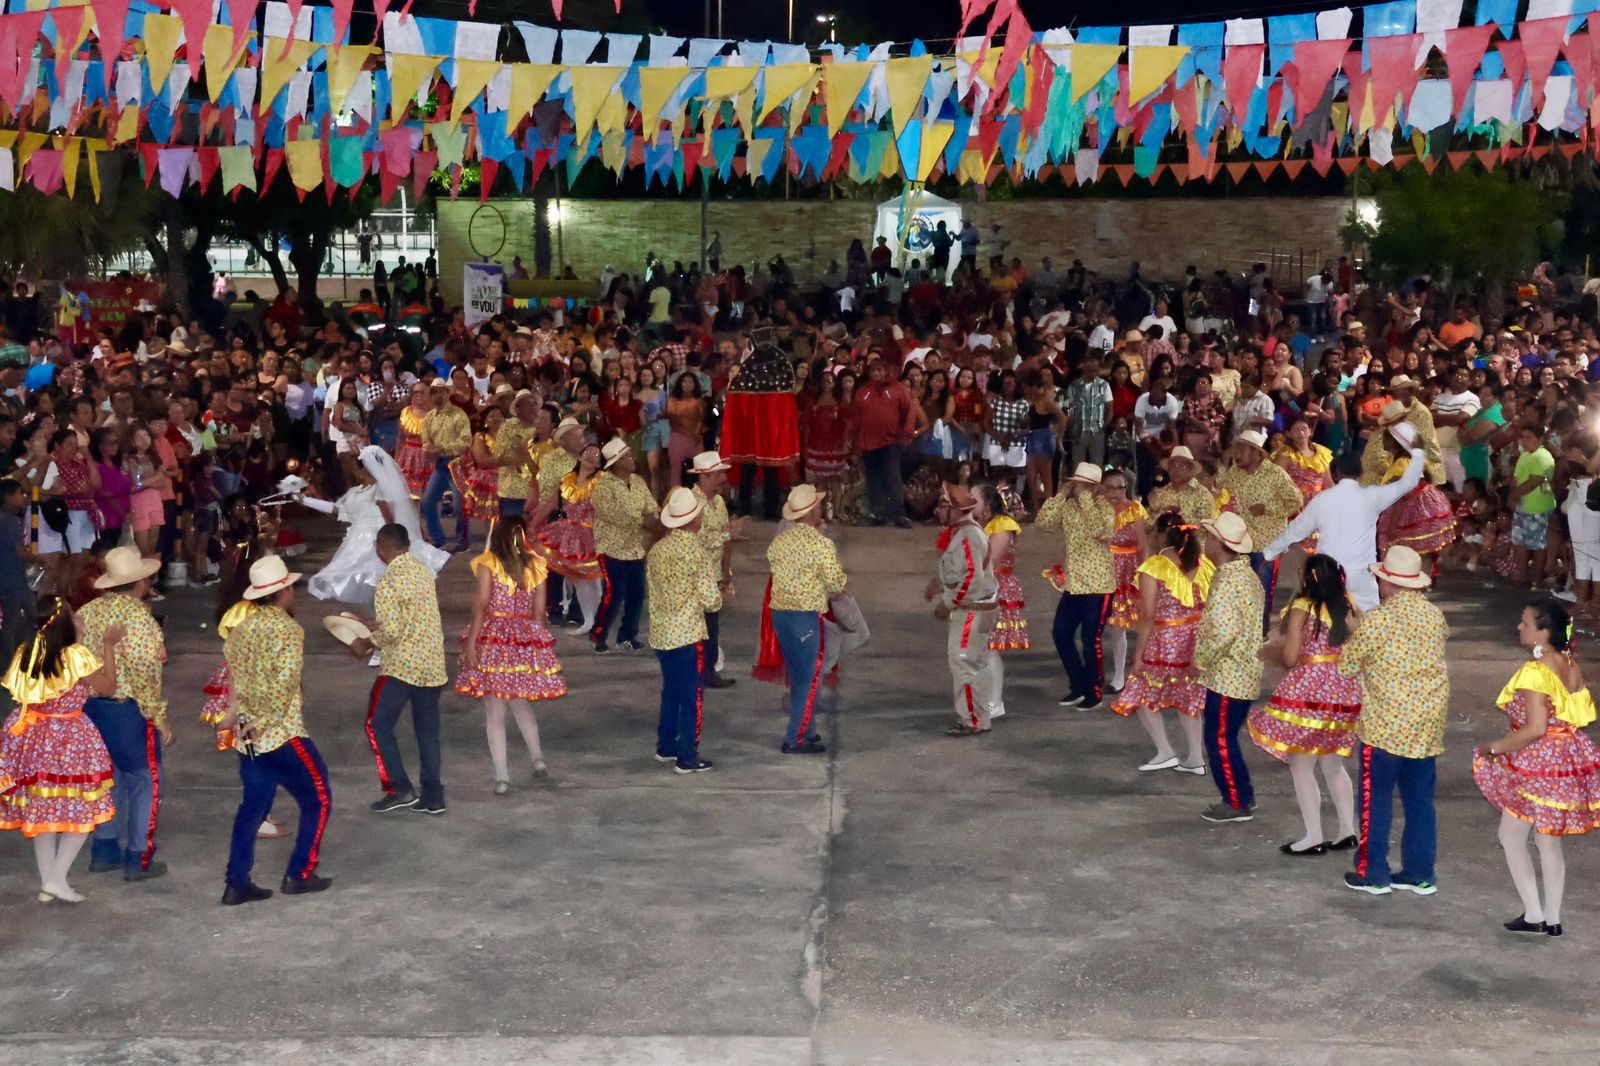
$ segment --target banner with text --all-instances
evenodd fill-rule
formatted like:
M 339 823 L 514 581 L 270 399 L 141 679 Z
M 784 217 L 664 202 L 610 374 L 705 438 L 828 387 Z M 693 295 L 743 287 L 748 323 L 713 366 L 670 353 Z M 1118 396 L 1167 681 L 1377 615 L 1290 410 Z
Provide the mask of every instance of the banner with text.
M 504 303 L 505 276 L 503 267 L 498 264 L 486 263 L 466 263 L 464 267 L 463 289 L 465 322 L 469 329 L 473 329 L 502 311 Z

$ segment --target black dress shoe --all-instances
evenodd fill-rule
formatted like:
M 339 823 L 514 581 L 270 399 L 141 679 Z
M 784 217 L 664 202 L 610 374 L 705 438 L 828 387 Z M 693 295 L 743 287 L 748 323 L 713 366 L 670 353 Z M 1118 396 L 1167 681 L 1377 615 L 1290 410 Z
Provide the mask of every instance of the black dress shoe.
M 333 882 L 332 878 L 311 874 L 302 879 L 298 879 L 286 876 L 281 883 L 281 891 L 287 895 L 307 894 L 321 892 L 330 888 Z
M 781 746 L 782 753 L 790 755 L 804 755 L 821 754 L 826 752 L 826 746 L 818 739 L 807 739 L 806 741 L 792 745 L 785 741 Z
M 1528 922 L 1523 914 L 1502 924 L 1507 931 L 1518 933 L 1548 934 L 1551 927 L 1544 922 Z M 1561 935 L 1557 932 L 1549 935 Z M 1553 928 L 1559 929 L 1559 925 Z
M 222 905 L 235 906 L 265 900 L 274 895 L 271 890 L 261 888 L 250 882 L 243 885 L 227 885 L 221 900 Z
M 1555 937 L 1559 937 L 1563 935 L 1563 930 L 1560 923 L 1546 924 L 1545 931 L 1548 936 Z
M 1354 835 L 1350 835 L 1332 843 L 1328 844 L 1328 851 L 1344 851 L 1354 849 L 1358 843 L 1358 838 Z
M 1280 845 L 1279 851 L 1283 854 L 1296 857 L 1326 855 L 1331 848 L 1326 842 L 1320 842 L 1305 849 L 1294 849 L 1291 842 Z
M 737 682 L 733 679 L 727 678 L 721 675 L 714 675 L 705 683 L 705 687 L 711 689 L 724 689 L 733 687 Z

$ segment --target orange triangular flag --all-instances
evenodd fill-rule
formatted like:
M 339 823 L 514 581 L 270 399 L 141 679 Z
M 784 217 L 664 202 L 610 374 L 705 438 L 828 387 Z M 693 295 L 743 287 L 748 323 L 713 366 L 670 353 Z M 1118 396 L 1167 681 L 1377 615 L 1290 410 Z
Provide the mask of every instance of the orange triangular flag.
M 1292 179 L 1298 178 L 1299 174 L 1303 171 L 1308 161 L 1304 159 L 1283 160 L 1283 167 L 1286 174 Z

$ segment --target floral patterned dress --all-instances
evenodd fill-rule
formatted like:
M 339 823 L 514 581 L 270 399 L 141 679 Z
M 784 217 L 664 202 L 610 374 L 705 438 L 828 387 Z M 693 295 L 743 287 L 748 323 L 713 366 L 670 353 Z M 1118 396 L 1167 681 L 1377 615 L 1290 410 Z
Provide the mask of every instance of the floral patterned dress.
M 1497 703 L 1509 715 L 1511 728 L 1519 729 L 1527 723 L 1526 691 L 1540 692 L 1548 698 L 1549 714 L 1544 735 L 1525 747 L 1501 756 L 1489 756 L 1480 750 L 1474 753 L 1473 780 L 1495 809 L 1533 825 L 1536 832 L 1548 835 L 1581 835 L 1600 827 L 1600 749 L 1580 730 L 1596 720 L 1596 707 L 1588 689 L 1570 693 L 1554 670 L 1540 662 L 1531 661 L 1523 665 L 1501 691 Z
M 1319 444 L 1313 444 L 1313 456 L 1307 457 L 1291 447 L 1286 446 L 1273 455 L 1273 459 L 1286 470 L 1302 497 L 1303 506 L 1326 487 L 1326 480 L 1331 469 L 1333 456 L 1329 449 Z M 1309 553 L 1315 550 L 1316 538 L 1314 534 L 1301 542 L 1301 547 Z
M 1379 520 L 1377 535 L 1380 555 L 1394 545 L 1406 545 L 1424 556 L 1441 551 L 1456 539 L 1457 520 L 1452 505 L 1441 489 L 1424 479 L 1414 490 L 1384 512 Z M 1394 461 L 1385 473 L 1380 483 L 1387 484 L 1399 479 L 1409 460 Z
M 112 762 L 98 730 L 82 711 L 91 694 L 87 678 L 99 670 L 101 662 L 87 647 L 74 644 L 62 652 L 59 674 L 46 678 L 27 677 L 21 666 L 30 646 L 19 649 L 3 682 L 18 705 L 0 727 L 0 829 L 17 829 L 30 839 L 44 833 L 87 833 L 113 818 Z
M 499 516 L 498 478 L 499 467 L 480 467 L 474 460 L 472 447 L 470 447 L 449 464 L 452 481 L 463 502 L 466 515 L 472 519 L 491 521 L 497 520 Z M 492 435 L 485 433 L 474 438 L 492 456 L 495 452 L 495 441 Z
M 1266 702 L 1253 708 L 1246 719 L 1250 737 L 1261 749 L 1283 761 L 1290 754 L 1349 756 L 1356 747 L 1355 730 L 1360 712 L 1362 689 L 1358 679 L 1343 677 L 1336 668 L 1340 652 L 1329 643 L 1331 620 L 1325 609 L 1316 607 L 1306 598 L 1297 598 L 1286 610 L 1303 612 L 1308 616 L 1303 629 L 1301 655 L 1296 665 L 1285 675 Z
M 475 663 L 460 668 L 454 688 L 458 694 L 478 698 L 544 700 L 565 696 L 567 689 L 550 630 L 533 619 L 533 593 L 546 578 L 545 562 L 536 556 L 528 558 L 521 581 L 514 582 L 494 554 L 485 552 L 472 560 L 471 569 L 474 575 L 486 568 L 493 576 L 490 598 L 475 647 Z M 471 630 L 462 632 L 463 644 Z
M 564 504 L 565 518 L 549 525 L 540 533 L 539 540 L 549 554 L 549 567 L 560 575 L 577 580 L 597 580 L 600 574 L 594 538 L 595 511 L 592 495 L 598 480 L 598 474 L 581 487 L 577 482 L 577 473 L 573 470 L 561 480 L 560 491 Z
M 419 414 L 409 405 L 401 410 L 395 457 L 412 496 L 419 500 L 433 471 L 424 454 L 421 441 L 422 428 L 426 414 Z
M 1120 508 L 1116 517 L 1116 531 L 1111 542 L 1116 588 L 1113 593 L 1107 624 L 1130 630 L 1137 625 L 1140 600 L 1135 575 L 1140 562 L 1138 548 L 1139 524 L 1150 518 L 1147 509 L 1137 501 L 1132 501 Z
M 1209 559 L 1202 559 L 1194 577 L 1187 575 L 1168 554 L 1153 555 L 1138 567 L 1137 574 L 1151 576 L 1157 583 L 1156 615 L 1148 644 L 1140 649 L 1140 662 L 1130 671 L 1125 688 L 1111 705 L 1113 712 L 1127 717 L 1143 706 L 1155 711 L 1172 709 L 1191 717 L 1199 717 L 1204 711 L 1205 690 L 1197 680 L 1193 660 L 1204 598 L 1208 593 L 1215 568 Z
M 1030 650 L 1031 646 L 1022 587 L 1014 572 L 1016 553 L 1016 539 L 1021 533 L 1020 525 L 1010 516 L 997 516 L 985 525 L 984 532 L 988 537 L 1000 532 L 1010 532 L 1013 536 L 1012 546 L 1003 559 L 997 561 L 994 571 L 998 584 L 996 624 L 989 645 L 991 651 L 1001 652 Z

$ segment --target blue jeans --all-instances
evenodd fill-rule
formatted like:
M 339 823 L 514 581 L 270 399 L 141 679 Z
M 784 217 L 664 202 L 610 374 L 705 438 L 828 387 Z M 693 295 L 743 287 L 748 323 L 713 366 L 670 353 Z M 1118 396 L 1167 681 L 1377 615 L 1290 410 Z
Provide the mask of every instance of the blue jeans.
M 1249 559 L 1252 567 L 1262 585 L 1264 592 L 1264 609 L 1263 628 L 1264 633 L 1270 633 L 1272 627 L 1274 595 L 1281 557 L 1268 561 L 1262 552 L 1251 553 Z
M 1362 745 L 1359 751 L 1360 764 L 1358 806 L 1361 839 L 1355 855 L 1355 873 L 1376 884 L 1389 884 L 1392 876 L 1387 858 L 1393 813 L 1393 796 L 1398 787 L 1405 819 L 1401 842 L 1402 871 L 1409 880 L 1434 881 L 1437 843 L 1435 804 L 1436 757 L 1414 758 L 1401 757 L 1368 745 Z
M 1227 697 L 1207 689 L 1203 715 L 1203 731 L 1211 774 L 1224 803 L 1237 810 L 1254 806 L 1254 795 L 1250 775 L 1239 744 L 1238 736 L 1248 714 L 1252 701 L 1248 699 Z
M 370 428 L 371 442 L 386 452 L 393 454 L 397 447 L 399 423 L 397 419 L 373 422 Z
M 674 757 L 680 766 L 691 767 L 699 764 L 698 747 L 701 729 L 705 650 L 701 642 L 668 650 L 656 652 L 662 675 L 662 683 L 658 730 L 657 753 L 664 757 Z
M 414 686 L 387 675 L 381 675 L 372 687 L 366 724 L 367 735 L 375 757 L 381 786 L 386 794 L 412 792 L 413 786 L 403 763 L 395 732 L 400 715 L 408 702 L 412 708 L 413 727 L 418 749 L 421 781 L 420 799 L 425 804 L 444 803 L 444 791 L 441 779 L 440 718 L 439 705 L 442 686 Z
M 788 680 L 789 719 L 784 742 L 792 746 L 803 743 L 813 735 L 811 725 L 821 687 L 825 649 L 825 634 L 822 615 L 807 611 L 773 610 L 771 614 L 772 628 L 781 648 Z
M 148 869 L 156 850 L 155 837 L 161 782 L 162 744 L 154 724 L 142 717 L 135 701 L 93 698 L 85 702 L 84 713 L 98 729 L 110 756 L 114 771 L 112 797 L 115 807 L 114 818 L 95 827 L 91 856 L 95 863 L 123 863 L 128 870 Z
M 1111 599 L 1110 594 L 1079 594 L 1065 593 L 1060 600 L 1053 620 L 1052 637 L 1073 692 L 1096 703 L 1102 698 L 1102 637 Z
M 296 800 L 301 812 L 295 841 L 284 879 L 306 880 L 317 868 L 321 838 L 331 810 L 331 792 L 326 765 L 309 738 L 296 737 L 271 752 L 239 756 L 242 799 L 234 820 L 225 880 L 230 887 L 250 884 L 258 830 L 269 812 L 277 789 L 281 786 Z
M 435 467 L 425 487 L 421 502 L 424 531 L 429 541 L 437 545 L 442 545 L 445 537 L 439 513 L 440 502 L 445 492 L 453 486 L 448 466 L 450 459 L 440 455 L 436 460 Z M 456 502 L 456 539 L 459 545 L 466 545 L 469 523 L 462 502 L 459 498 Z
M 705 643 L 706 663 L 705 674 L 709 677 L 714 678 L 718 677 L 717 664 L 719 653 L 720 621 L 720 611 L 707 613 L 705 617 L 708 634 Z
M 603 555 L 599 559 L 603 583 L 603 592 L 591 638 L 596 645 L 604 644 L 612 622 L 620 615 L 621 619 L 617 634 L 618 642 L 637 640 L 640 619 L 646 596 L 646 565 L 644 560 L 623 560 Z

